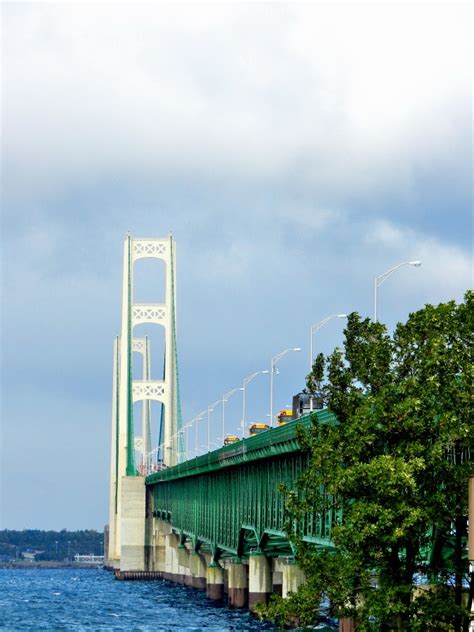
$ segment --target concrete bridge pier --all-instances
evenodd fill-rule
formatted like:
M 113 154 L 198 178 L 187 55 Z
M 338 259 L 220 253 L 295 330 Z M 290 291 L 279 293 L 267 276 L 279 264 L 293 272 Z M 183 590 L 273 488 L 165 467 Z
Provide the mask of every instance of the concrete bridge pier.
M 242 608 L 246 606 L 248 602 L 248 597 L 249 591 L 248 587 L 247 566 L 240 561 L 234 561 L 232 560 L 228 567 L 228 599 L 229 607 L 234 608 Z
M 207 568 L 206 581 L 206 594 L 209 599 L 219 601 L 223 599 L 224 593 L 224 583 L 223 570 L 218 562 L 212 561 Z
M 153 536 L 150 559 L 150 567 L 148 570 L 152 571 L 165 572 L 166 540 L 166 535 L 160 527 L 159 521 L 153 525 Z
M 144 479 L 140 477 L 128 476 L 121 479 L 122 487 L 122 501 L 120 527 L 121 529 L 121 543 L 120 566 L 121 571 L 145 571 L 145 490 Z
M 177 549 L 178 562 L 180 578 L 182 578 L 182 583 L 188 586 L 192 586 L 192 578 L 191 573 L 189 567 L 189 563 L 190 553 L 184 544 L 178 544 Z
M 282 596 L 283 570 L 284 558 L 273 558 L 272 585 L 272 592 L 277 595 Z
M 167 538 L 171 533 L 171 527 L 169 523 L 155 517 L 153 520 L 152 539 L 152 554 L 150 557 L 152 568 L 147 569 L 150 570 L 164 573 L 166 570 L 166 556 Z
M 191 578 L 192 586 L 197 589 L 202 590 L 206 590 L 207 582 L 207 577 L 206 566 L 205 562 L 199 553 L 192 551 L 189 556 L 189 569 L 191 574 Z
M 267 603 L 272 590 L 271 566 L 268 558 L 260 551 L 255 551 L 250 553 L 249 558 L 249 610 L 254 613 L 257 602 Z
M 163 574 L 164 579 L 177 583 L 179 579 L 179 570 L 177 548 L 178 542 L 179 540 L 177 534 L 171 533 L 166 536 L 165 553 L 165 570 Z
M 282 568 L 282 597 L 286 598 L 290 592 L 295 593 L 301 585 L 305 583 L 305 574 L 294 561 L 288 561 Z

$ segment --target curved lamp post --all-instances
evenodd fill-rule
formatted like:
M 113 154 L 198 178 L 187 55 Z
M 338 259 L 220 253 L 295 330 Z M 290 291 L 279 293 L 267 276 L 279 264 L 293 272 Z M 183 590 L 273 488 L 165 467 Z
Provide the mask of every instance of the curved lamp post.
M 208 453 L 210 450 L 210 414 L 214 409 L 214 407 L 220 403 L 221 403 L 221 400 L 217 400 L 207 408 L 207 439 Z
M 411 265 L 417 267 L 421 267 L 421 261 L 415 260 L 417 261 L 408 261 L 400 263 L 394 266 L 379 276 L 375 276 L 374 281 L 374 322 L 378 322 L 378 287 L 382 285 L 388 277 L 401 267 L 407 265 Z
M 335 314 L 337 315 L 332 315 L 325 318 L 312 325 L 310 329 L 310 372 L 311 372 L 314 359 L 313 354 L 313 335 L 320 329 L 333 319 L 340 318 L 347 318 L 347 314 Z M 311 394 L 310 399 L 310 411 L 313 412 L 313 397 Z
M 300 352 L 302 348 L 289 348 L 277 354 L 271 358 L 270 379 L 270 424 L 272 428 L 273 426 L 273 376 L 275 372 L 275 368 L 280 359 L 289 352 L 293 351 L 294 352 Z
M 311 371 L 314 358 L 313 355 L 313 335 L 320 329 L 333 319 L 338 318 L 347 318 L 347 314 L 335 314 L 337 315 L 332 315 L 325 318 L 312 325 L 310 329 L 310 371 Z
M 204 415 L 206 411 L 205 410 L 201 412 L 190 422 L 192 423 L 196 422 L 195 433 L 195 448 L 194 452 L 197 457 L 198 445 L 198 430 L 197 425 L 198 427 L 198 422 L 202 420 Z
M 260 370 L 243 379 L 243 385 L 241 389 L 243 393 L 242 406 L 242 413 L 241 432 L 241 436 L 243 440 L 245 429 L 246 407 L 246 386 L 256 377 L 261 374 L 267 374 L 270 372 L 267 370 Z
M 225 402 L 227 402 L 230 397 L 235 393 L 239 391 L 242 391 L 244 389 L 241 387 L 237 387 L 224 394 L 222 398 L 222 442 L 224 441 L 225 435 Z

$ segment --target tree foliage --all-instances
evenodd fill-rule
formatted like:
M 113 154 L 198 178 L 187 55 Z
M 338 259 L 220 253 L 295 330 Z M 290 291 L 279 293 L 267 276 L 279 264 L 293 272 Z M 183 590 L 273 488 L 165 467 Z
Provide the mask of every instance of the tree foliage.
M 343 350 L 337 349 L 328 357 L 319 355 L 307 380 L 308 391 L 321 390 L 326 404 L 340 421 L 335 426 L 319 424 L 315 415 L 310 436 L 300 433 L 301 446 L 309 451 L 309 468 L 300 476 L 295 490 L 284 489 L 288 531 L 298 547 L 297 560 L 309 579 L 305 587 L 289 600 L 275 599 L 264 613 L 274 619 L 309 621 L 324 600 L 329 600 L 331 615 L 352 618 L 360 630 L 468 630 L 465 588 L 469 586 L 472 601 L 473 580 L 468 575 L 466 552 L 468 477 L 473 474 L 471 455 L 473 447 L 473 380 L 474 292 L 468 292 L 462 304 L 453 302 L 427 307 L 413 314 L 390 335 L 384 325 L 351 313 L 348 318 Z M 333 525 L 334 552 L 321 552 L 301 541 L 296 526 L 306 512 L 319 512 L 331 505 L 343 519 Z

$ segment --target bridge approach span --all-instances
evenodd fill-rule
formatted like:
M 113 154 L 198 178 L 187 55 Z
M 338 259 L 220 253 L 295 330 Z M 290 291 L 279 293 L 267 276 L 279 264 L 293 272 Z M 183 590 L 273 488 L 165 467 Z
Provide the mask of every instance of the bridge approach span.
M 296 431 L 298 425 L 308 430 L 311 423 L 309 415 L 287 425 L 272 429 L 150 475 L 146 479 L 148 514 L 168 523 L 183 545 L 187 542 L 191 550 L 205 552 L 214 560 L 235 556 L 246 559 L 253 550 L 270 557 L 294 555 L 284 528 L 283 498 L 277 487 L 282 483 L 291 489 L 299 475 L 307 468 L 309 456 L 299 446 Z M 320 547 L 331 548 L 331 528 L 339 516 L 330 508 L 322 514 L 306 514 L 300 526 L 303 539 Z M 327 410 L 316 413 L 321 423 L 335 423 L 335 417 Z

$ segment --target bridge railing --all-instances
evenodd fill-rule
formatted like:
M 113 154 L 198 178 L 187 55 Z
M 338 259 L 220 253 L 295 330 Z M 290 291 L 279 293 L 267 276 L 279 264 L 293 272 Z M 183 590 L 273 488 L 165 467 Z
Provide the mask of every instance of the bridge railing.
M 162 481 L 197 475 L 205 472 L 217 470 L 227 467 L 234 466 L 251 461 L 299 451 L 300 447 L 295 430 L 298 425 L 309 431 L 311 424 L 311 413 L 279 427 L 270 429 L 255 436 L 242 439 L 235 443 L 228 445 L 193 458 L 168 468 L 161 468 L 148 476 L 146 481 L 147 485 Z M 337 423 L 336 417 L 329 410 L 325 409 L 314 413 L 317 417 L 319 422 L 325 424 L 332 424 Z
M 308 429 L 311 423 L 310 415 L 278 428 L 273 429 L 155 473 L 146 478 L 146 484 L 152 496 L 153 515 L 170 522 L 174 530 L 193 541 L 195 546 L 204 545 L 215 551 L 221 551 L 244 557 L 253 548 L 259 548 L 269 554 L 291 554 L 291 546 L 286 535 L 283 496 L 278 490 L 280 482 L 292 489 L 298 477 L 308 466 L 309 456 L 299 445 L 296 429 L 298 425 Z M 330 502 L 327 511 L 304 516 L 300 525 L 303 539 L 324 547 L 331 547 L 331 529 L 338 517 Z M 335 417 L 328 411 L 318 411 L 317 416 L 321 423 L 336 423 Z

